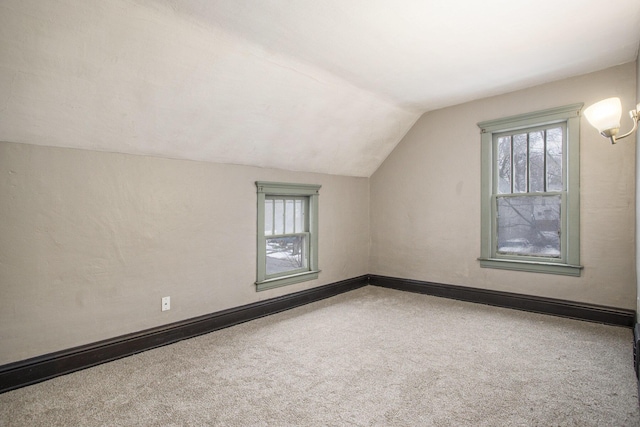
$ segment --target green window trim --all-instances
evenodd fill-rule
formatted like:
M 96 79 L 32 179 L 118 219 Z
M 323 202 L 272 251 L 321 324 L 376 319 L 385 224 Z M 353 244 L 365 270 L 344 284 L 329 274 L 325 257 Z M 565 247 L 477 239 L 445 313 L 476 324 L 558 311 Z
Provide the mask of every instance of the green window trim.
M 257 181 L 257 271 L 256 290 L 260 291 L 316 279 L 318 278 L 320 271 L 318 267 L 318 204 L 320 185 L 270 182 Z M 267 274 L 267 247 L 267 236 L 265 232 L 265 200 L 279 197 L 287 199 L 304 199 L 306 208 L 305 225 L 305 230 L 291 234 L 279 233 L 276 237 L 285 237 L 293 235 L 303 236 L 307 242 L 305 249 L 306 267 L 283 273 Z
M 478 259 L 481 267 L 574 276 L 580 276 L 583 268 L 580 264 L 580 209 L 579 193 L 580 185 L 579 150 L 580 140 L 579 136 L 580 114 L 583 105 L 581 103 L 477 123 L 481 133 L 481 255 Z M 515 131 L 529 129 L 553 124 L 566 124 L 566 140 L 563 153 L 563 170 L 565 174 L 563 182 L 563 191 L 559 192 L 562 196 L 560 245 L 562 249 L 560 258 L 547 258 L 498 253 L 496 201 L 498 192 L 496 172 L 494 167 L 497 155 L 494 140 L 495 135 Z

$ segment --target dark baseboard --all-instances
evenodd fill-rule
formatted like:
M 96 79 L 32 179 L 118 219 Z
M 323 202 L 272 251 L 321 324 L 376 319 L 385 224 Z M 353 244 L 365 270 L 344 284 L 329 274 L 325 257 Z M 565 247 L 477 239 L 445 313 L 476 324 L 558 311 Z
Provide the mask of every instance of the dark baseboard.
M 0 366 L 0 393 L 8 391 L 151 349 L 169 344 L 310 303 L 363 287 L 368 284 L 411 292 L 523 310 L 621 326 L 634 327 L 634 361 L 637 374 L 640 355 L 640 324 L 635 324 L 635 311 L 532 296 L 398 278 L 370 275 L 359 277 L 234 308 L 86 345 Z
M 459 286 L 381 276 L 369 275 L 369 284 L 371 285 L 424 294 L 521 310 L 596 322 L 619 326 L 633 327 L 635 323 L 635 312 L 630 310 L 548 298 Z
M 633 354 L 634 368 L 635 372 L 638 391 L 638 403 L 640 406 L 640 323 L 635 323 L 633 331 Z
M 633 350 L 634 367 L 637 379 L 640 379 L 640 339 L 640 323 L 636 323 L 634 327 Z M 640 400 L 640 393 L 639 398 Z M 639 386 L 640 388 L 640 383 Z
M 356 289 L 367 285 L 369 276 L 362 276 L 327 285 L 202 316 L 86 345 L 0 366 L 0 393 L 36 383 L 59 376 L 131 355 L 147 350 L 176 342 L 303 305 Z

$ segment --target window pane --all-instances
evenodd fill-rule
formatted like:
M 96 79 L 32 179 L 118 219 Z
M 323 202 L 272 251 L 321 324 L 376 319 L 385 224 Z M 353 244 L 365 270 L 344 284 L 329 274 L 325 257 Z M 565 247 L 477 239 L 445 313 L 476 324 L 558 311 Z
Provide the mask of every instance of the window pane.
M 511 166 L 511 137 L 509 136 L 498 138 L 498 193 L 500 194 L 511 193 L 511 179 L 512 175 Z
M 274 220 L 275 224 L 274 234 L 284 234 L 284 200 L 280 199 L 281 200 L 274 200 L 275 207 Z
M 562 128 L 547 129 L 547 191 L 563 191 L 562 170 L 562 152 L 563 132 Z
M 529 133 L 529 192 L 544 192 L 545 176 L 544 164 L 545 160 L 544 133 L 543 131 L 537 131 Z
M 514 193 L 518 193 L 527 192 L 527 134 L 518 134 L 513 136 L 513 156 L 514 178 Z
M 269 199 L 265 200 L 265 235 L 272 235 L 273 233 L 273 200 L 267 200 Z
M 296 200 L 295 203 L 295 232 L 299 232 L 306 231 L 304 225 L 304 208 L 305 204 L 303 200 Z
M 288 234 L 294 233 L 294 200 L 290 199 L 285 201 L 285 233 Z
M 306 235 L 299 235 L 297 236 L 279 237 L 266 239 L 266 274 L 270 275 L 307 268 L 306 251 Z
M 555 195 L 552 196 L 497 197 L 497 250 L 499 254 L 536 256 L 560 258 L 560 241 L 559 237 L 560 227 L 561 196 Z

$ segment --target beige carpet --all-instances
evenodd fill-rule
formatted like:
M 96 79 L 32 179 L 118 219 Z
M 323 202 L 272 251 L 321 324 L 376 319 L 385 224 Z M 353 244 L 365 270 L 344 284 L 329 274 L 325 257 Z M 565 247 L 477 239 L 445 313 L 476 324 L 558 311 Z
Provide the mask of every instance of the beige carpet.
M 10 426 L 388 426 L 640 426 L 636 384 L 632 364 L 632 330 L 420 295 L 369 286 L 326 300 L 0 395 L 0 426 Z

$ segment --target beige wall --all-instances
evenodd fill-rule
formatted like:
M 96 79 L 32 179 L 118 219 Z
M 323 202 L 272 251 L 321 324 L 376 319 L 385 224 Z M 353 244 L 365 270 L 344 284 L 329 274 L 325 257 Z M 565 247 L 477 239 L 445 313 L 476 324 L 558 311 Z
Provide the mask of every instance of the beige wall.
M 635 147 L 632 141 L 625 140 L 612 147 L 583 118 L 581 126 L 581 260 L 585 270 L 580 278 L 480 268 L 477 259 L 480 254 L 480 133 L 476 124 L 481 121 L 580 102 L 587 106 L 603 98 L 619 95 L 625 110 L 633 108 L 636 91 L 636 66 L 635 62 L 602 71 L 435 111 L 424 114 L 371 178 L 371 238 L 370 273 L 563 299 L 631 309 L 636 307 L 634 214 L 635 196 Z
M 581 162 L 581 244 L 583 275 L 577 278 L 479 268 L 478 262 L 480 239 L 480 137 L 476 122 L 578 102 L 588 105 L 607 96 L 621 96 L 625 109 L 631 109 L 636 101 L 638 70 L 634 62 L 603 71 L 439 110 L 424 115 L 370 179 L 306 173 L 0 142 L 0 365 L 19 360 L 370 273 L 565 299 L 625 308 L 635 308 L 635 146 L 626 140 L 612 147 L 583 120 Z M 320 199 L 320 279 L 256 294 L 255 290 L 256 180 L 322 184 Z M 169 312 L 160 312 L 160 297 L 171 296 L 173 306 Z
M 0 360 L 3 364 L 245 304 L 361 275 L 368 273 L 368 179 L 291 172 L 242 166 L 224 165 L 1 142 L 0 148 Z M 258 293 L 254 287 L 256 263 L 256 180 L 321 184 L 320 207 L 319 265 L 322 271 L 318 280 Z M 162 296 L 171 296 L 171 311 L 161 313 L 160 302 Z

